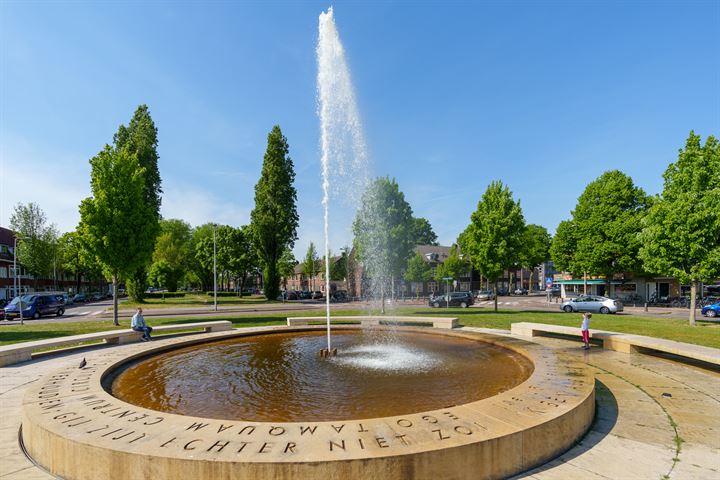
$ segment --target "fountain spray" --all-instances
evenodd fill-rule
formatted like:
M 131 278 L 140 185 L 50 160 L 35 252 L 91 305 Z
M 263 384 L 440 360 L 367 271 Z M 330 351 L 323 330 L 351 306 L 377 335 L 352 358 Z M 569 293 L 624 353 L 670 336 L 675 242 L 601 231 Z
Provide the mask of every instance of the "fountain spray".
M 327 337 L 327 353 L 331 354 L 330 307 L 330 242 L 329 238 L 330 200 L 334 193 L 339 193 L 340 201 L 355 206 L 367 182 L 368 169 L 365 143 L 349 70 L 344 51 L 334 20 L 332 7 L 319 15 L 319 34 L 316 52 L 318 66 L 317 83 L 318 113 L 320 121 L 320 136 L 323 194 L 325 254 L 325 286 Z

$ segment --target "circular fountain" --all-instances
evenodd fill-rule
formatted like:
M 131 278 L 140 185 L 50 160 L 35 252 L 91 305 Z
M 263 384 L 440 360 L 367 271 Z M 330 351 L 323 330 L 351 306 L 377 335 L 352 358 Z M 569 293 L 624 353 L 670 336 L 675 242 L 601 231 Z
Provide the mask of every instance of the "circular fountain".
M 341 348 L 336 358 L 318 358 L 316 345 L 325 341 L 321 327 L 268 327 L 207 334 L 129 346 L 89 359 L 85 368 L 69 368 L 52 373 L 28 391 L 24 400 L 22 438 L 28 454 L 47 470 L 63 478 L 102 480 L 128 478 L 236 479 L 341 477 L 346 478 L 501 478 L 541 464 L 572 446 L 590 426 L 594 412 L 594 381 L 585 366 L 539 345 L 507 337 L 429 328 L 395 328 L 395 342 L 383 340 L 388 329 L 381 327 L 371 332 L 356 326 L 338 326 L 333 338 Z

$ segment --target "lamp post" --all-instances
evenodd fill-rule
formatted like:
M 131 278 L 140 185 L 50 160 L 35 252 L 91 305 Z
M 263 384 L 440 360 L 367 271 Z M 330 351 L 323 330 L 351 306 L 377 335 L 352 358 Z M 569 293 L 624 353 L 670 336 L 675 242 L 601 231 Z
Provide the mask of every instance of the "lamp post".
M 442 279 L 446 281 L 446 308 L 449 308 L 449 297 L 450 299 L 449 290 L 449 281 L 454 279 L 451 277 L 446 277 Z
M 216 225 L 217 224 L 213 223 L 213 266 L 214 288 L 214 310 L 217 311 L 217 287 L 216 254 Z

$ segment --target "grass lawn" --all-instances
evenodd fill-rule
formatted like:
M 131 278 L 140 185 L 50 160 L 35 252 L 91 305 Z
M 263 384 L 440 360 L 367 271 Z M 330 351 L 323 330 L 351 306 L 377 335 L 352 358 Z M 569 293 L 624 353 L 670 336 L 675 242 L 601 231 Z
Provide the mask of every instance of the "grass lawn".
M 135 302 L 128 300 L 119 304 L 119 308 L 124 309 L 134 309 L 138 307 L 146 309 L 176 308 L 205 306 L 213 304 L 213 296 L 202 293 L 194 293 L 188 292 L 184 297 L 166 298 L 149 298 L 142 302 Z M 277 301 L 267 301 L 264 296 L 256 295 L 242 297 L 234 296 L 218 296 L 218 305 L 245 305 L 275 303 L 282 303 Z M 110 308 L 106 310 L 112 310 L 112 306 Z
M 624 315 L 594 315 L 591 322 L 591 330 L 596 329 L 643 335 L 720 348 L 720 324 L 699 321 L 697 327 L 690 327 L 685 320 Z M 426 316 L 430 315 L 459 317 L 461 325 L 509 330 L 512 322 L 531 322 L 580 327 L 581 314 L 567 314 L 559 312 L 503 310 L 496 313 L 488 309 L 436 309 L 421 307 L 405 307 L 392 311 L 393 314 Z M 26 325 L 0 326 L 0 345 L 108 330 L 129 328 L 129 318 L 120 322 L 121 326 L 115 328 L 110 320 L 63 323 L 34 324 L 30 321 Z M 148 321 L 152 326 L 187 323 L 199 321 L 228 320 L 236 327 L 244 327 L 274 325 L 283 325 L 287 316 L 321 316 L 322 312 L 315 310 L 307 311 L 279 312 L 247 315 L 229 315 L 221 317 L 204 318 L 192 317 L 153 317 Z M 332 315 L 364 315 L 367 311 L 355 310 L 335 310 Z

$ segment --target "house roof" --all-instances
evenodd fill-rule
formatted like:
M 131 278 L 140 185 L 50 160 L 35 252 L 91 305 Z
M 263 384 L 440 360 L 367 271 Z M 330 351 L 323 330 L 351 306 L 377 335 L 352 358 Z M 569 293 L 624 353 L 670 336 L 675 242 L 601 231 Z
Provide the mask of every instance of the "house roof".
M 451 247 L 447 246 L 421 245 L 415 246 L 415 252 L 420 254 L 427 262 L 437 262 L 441 263 L 445 261 L 448 257 L 450 253 Z

